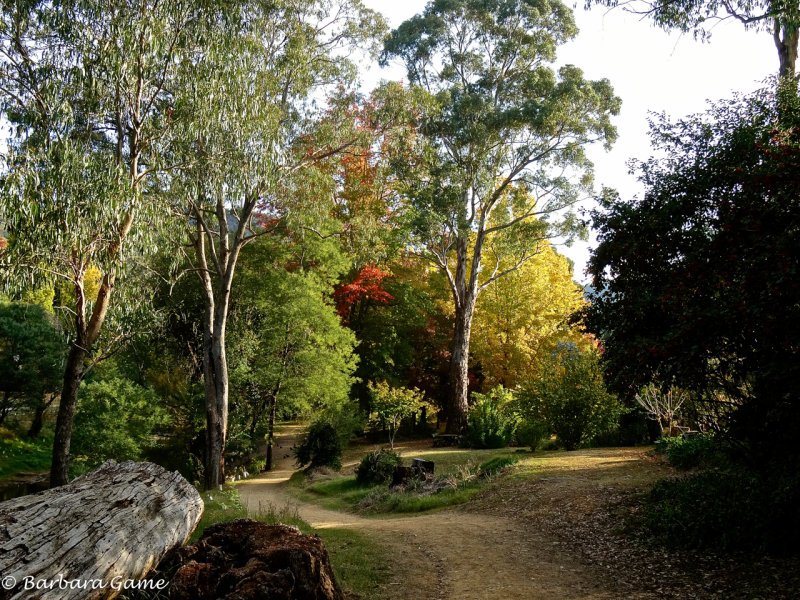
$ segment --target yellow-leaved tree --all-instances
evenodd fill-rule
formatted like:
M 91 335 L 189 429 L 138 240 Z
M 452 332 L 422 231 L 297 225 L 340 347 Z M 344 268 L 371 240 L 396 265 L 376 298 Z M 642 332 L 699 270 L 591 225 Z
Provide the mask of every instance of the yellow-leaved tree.
M 536 255 L 505 277 L 497 280 L 479 298 L 473 325 L 473 359 L 476 366 L 479 362 L 485 391 L 500 384 L 511 389 L 536 377 L 543 357 L 554 350 L 558 343 L 571 342 L 580 347 L 590 347 L 593 341 L 576 327 L 568 325 L 567 319 L 585 303 L 582 287 L 572 280 L 573 271 L 569 260 L 558 252 L 548 243 L 542 241 L 542 246 Z

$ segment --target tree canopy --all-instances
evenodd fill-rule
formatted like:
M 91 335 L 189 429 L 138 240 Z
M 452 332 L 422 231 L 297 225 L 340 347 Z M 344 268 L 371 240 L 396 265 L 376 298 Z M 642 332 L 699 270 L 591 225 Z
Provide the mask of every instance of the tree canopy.
M 410 82 L 430 94 L 430 105 L 420 116 L 421 147 L 399 167 L 410 204 L 409 221 L 416 248 L 442 270 L 449 283 L 455 308 L 455 326 L 451 356 L 448 428 L 456 432 L 466 427 L 468 356 L 471 324 L 478 292 L 536 255 L 540 241 L 556 235 L 573 236 L 579 228 L 569 212 L 561 213 L 591 188 L 591 165 L 584 152 L 584 146 L 595 141 L 609 146 L 617 136 L 610 117 L 618 112 L 620 103 L 607 80 L 587 81 L 579 68 L 569 64 L 554 71 L 549 65 L 554 61 L 557 47 L 577 34 L 571 11 L 560 2 L 439 0 L 429 3 L 424 12 L 400 25 L 385 41 L 383 62 L 397 57 L 405 64 Z M 491 275 L 481 278 L 481 270 L 487 265 Z
M 652 141 L 667 154 L 665 158 L 640 162 L 638 168 L 647 192 L 641 200 L 623 201 L 611 195 L 592 216 L 600 244 L 589 262 L 596 293 L 585 312 L 587 327 L 601 336 L 612 386 L 622 394 L 633 394 L 641 384 L 654 380 L 699 392 L 708 401 L 729 406 L 740 441 L 752 443 L 752 450 L 789 446 L 790 423 L 796 423 L 797 339 L 799 318 L 798 255 L 798 149 L 797 124 L 797 96 L 785 89 L 768 88 L 754 95 L 715 104 L 708 112 L 672 122 L 663 116 L 652 123 Z M 783 110 L 778 111 L 775 93 L 785 94 Z

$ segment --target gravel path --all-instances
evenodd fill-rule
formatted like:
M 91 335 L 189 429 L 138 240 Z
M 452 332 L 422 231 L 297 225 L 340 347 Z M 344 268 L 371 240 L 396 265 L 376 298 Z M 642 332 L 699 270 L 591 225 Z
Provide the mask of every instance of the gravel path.
M 296 441 L 299 428 L 286 428 L 277 440 L 275 469 L 263 476 L 238 483 L 242 500 L 253 515 L 267 507 L 296 509 L 300 517 L 317 529 L 336 528 L 357 530 L 374 538 L 386 547 L 392 559 L 392 580 L 382 596 L 391 600 L 565 600 L 607 600 L 615 597 L 599 584 L 592 569 L 562 550 L 553 538 L 520 525 L 518 521 L 499 516 L 452 509 L 424 515 L 398 518 L 368 518 L 326 509 L 294 499 L 286 492 L 286 482 L 295 470 L 290 449 Z

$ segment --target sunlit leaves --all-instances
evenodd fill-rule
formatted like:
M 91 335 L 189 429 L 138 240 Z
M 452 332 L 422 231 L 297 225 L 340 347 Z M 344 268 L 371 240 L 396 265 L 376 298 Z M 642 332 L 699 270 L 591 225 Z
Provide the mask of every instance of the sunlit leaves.
M 498 384 L 511 388 L 528 383 L 541 375 L 542 366 L 559 343 L 569 341 L 587 348 L 592 345 L 579 330 L 568 325 L 569 316 L 584 305 L 583 290 L 572 279 L 572 270 L 566 257 L 560 255 L 548 244 L 535 256 L 516 271 L 500 279 L 484 291 L 479 298 L 473 323 L 473 362 L 480 365 L 480 371 L 484 379 L 484 389 L 489 389 Z

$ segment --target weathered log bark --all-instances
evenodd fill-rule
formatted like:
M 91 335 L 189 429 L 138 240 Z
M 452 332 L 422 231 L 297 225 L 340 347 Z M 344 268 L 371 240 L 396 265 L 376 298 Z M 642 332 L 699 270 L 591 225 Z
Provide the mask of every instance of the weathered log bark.
M 142 579 L 168 551 L 185 543 L 202 515 L 203 503 L 197 491 L 179 474 L 150 463 L 125 462 L 120 464 L 108 461 L 94 471 L 58 488 L 0 503 L 0 570 L 4 585 L 13 577 L 17 584 L 10 590 L 0 590 L 0 598 L 84 599 L 90 600 L 112 598 L 120 592 L 113 583 Z M 26 582 L 47 582 L 52 589 L 25 589 Z

